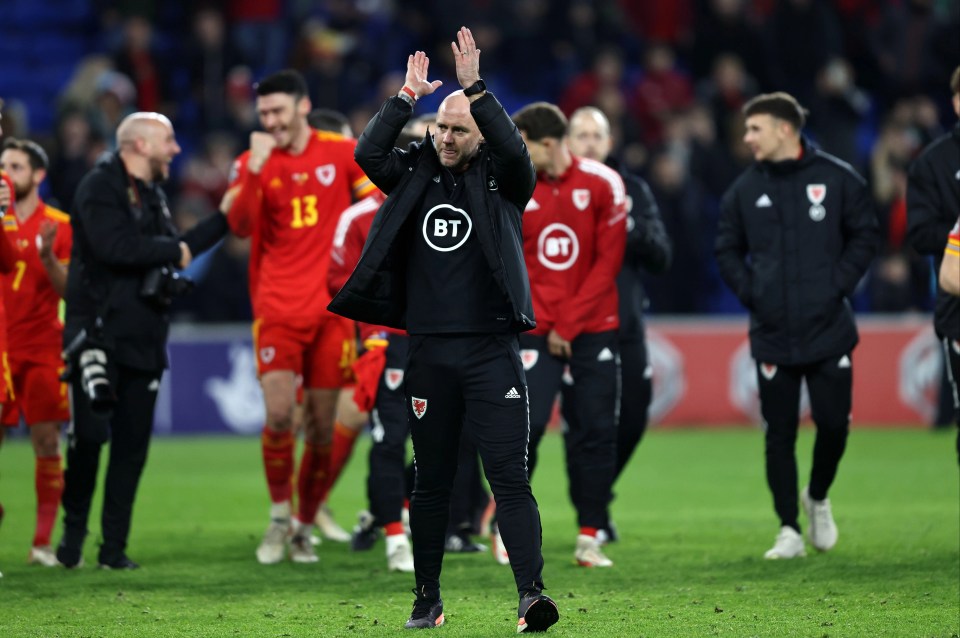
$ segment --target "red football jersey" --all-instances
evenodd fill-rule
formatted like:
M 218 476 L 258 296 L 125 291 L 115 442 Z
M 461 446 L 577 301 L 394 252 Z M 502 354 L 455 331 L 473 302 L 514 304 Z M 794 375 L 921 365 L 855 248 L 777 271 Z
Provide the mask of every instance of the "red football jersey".
M 0 402 L 5 401 L 12 386 L 8 364 L 6 321 L 5 306 L 2 293 L 0 295 Z M 14 214 L 12 205 L 3 214 L 0 230 L 0 274 L 12 272 L 15 264 L 14 251 L 5 231 L 8 219 Z M 0 171 L 0 177 L 6 184 L 13 198 L 14 188 L 9 178 L 4 172 Z
M 252 234 L 250 265 L 250 290 L 254 315 L 259 318 L 316 319 L 328 313 L 326 306 L 331 298 L 326 284 L 332 238 L 340 214 L 353 200 L 367 196 L 376 189 L 355 162 L 353 156 L 356 141 L 334 133 L 313 130 L 305 151 L 296 156 L 283 149 L 275 149 L 259 174 L 254 176 L 247 171 L 248 150 L 237 159 L 232 187 L 243 186 L 248 179 L 257 181 L 257 189 L 240 188 L 240 192 L 254 192 L 256 196 L 235 201 L 229 213 L 230 226 L 240 235 Z
M 349 207 L 342 213 L 334 235 L 328 277 L 328 284 L 332 297 L 344 285 L 359 261 L 376 212 L 387 197 L 380 190 L 375 190 L 371 195 Z M 358 323 L 361 341 L 365 342 L 370 338 L 390 334 L 407 334 L 404 331 L 372 324 Z
M 625 250 L 627 209 L 625 188 L 620 176 L 610 168 L 594 160 L 572 157 L 572 165 L 556 180 L 542 173 L 538 174 L 536 187 L 523 215 L 524 250 L 537 325 L 534 334 L 546 334 L 552 329 L 569 342 L 581 333 L 592 333 L 617 329 L 619 324 L 616 280 Z
M 54 289 L 39 256 L 37 241 L 41 226 L 47 220 L 57 226 L 53 247 L 54 256 L 63 264 L 69 261 L 72 242 L 72 228 L 67 214 L 40 201 L 36 211 L 22 223 L 12 214 L 3 218 L 4 233 L 14 246 L 15 261 L 13 271 L 2 276 L 3 294 L 7 310 L 8 349 L 11 357 L 19 360 L 46 361 L 59 358 L 63 325 L 59 313 L 60 296 Z
M 381 191 L 375 190 L 372 194 L 349 207 L 341 214 L 333 236 L 328 277 L 328 286 L 331 296 L 335 295 L 346 282 L 359 260 L 375 214 L 386 198 Z

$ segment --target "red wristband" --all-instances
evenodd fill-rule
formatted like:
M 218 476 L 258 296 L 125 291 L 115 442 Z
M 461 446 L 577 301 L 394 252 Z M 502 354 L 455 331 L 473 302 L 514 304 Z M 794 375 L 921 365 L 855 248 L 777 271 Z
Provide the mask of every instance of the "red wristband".
M 404 85 L 401 90 L 402 91 L 408 95 L 415 101 L 419 100 L 416 94 L 412 89 L 405 85 Z

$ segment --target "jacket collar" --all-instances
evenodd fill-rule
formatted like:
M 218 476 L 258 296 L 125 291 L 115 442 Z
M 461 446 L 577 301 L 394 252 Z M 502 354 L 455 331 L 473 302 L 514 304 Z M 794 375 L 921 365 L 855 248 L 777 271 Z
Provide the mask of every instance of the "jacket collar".
M 796 159 L 783 160 L 778 162 L 766 161 L 762 161 L 757 163 L 759 169 L 763 172 L 769 174 L 786 174 L 794 172 L 811 164 L 819 150 L 815 143 L 805 136 L 801 136 L 800 141 L 802 152 L 801 156 Z

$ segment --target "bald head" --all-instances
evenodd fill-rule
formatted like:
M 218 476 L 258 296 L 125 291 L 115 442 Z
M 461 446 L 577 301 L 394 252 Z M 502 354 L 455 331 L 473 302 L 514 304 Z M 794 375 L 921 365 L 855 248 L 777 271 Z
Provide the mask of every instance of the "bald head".
M 172 125 L 169 119 L 160 113 L 150 112 L 136 112 L 125 117 L 118 126 L 116 134 L 117 145 L 121 147 L 125 145 L 133 144 L 138 139 L 143 140 L 159 132 L 161 133 L 168 129 L 172 131 Z
M 117 144 L 128 171 L 132 174 L 146 181 L 163 181 L 169 177 L 169 167 L 173 157 L 180 152 L 170 120 L 162 114 L 151 112 L 136 112 L 124 118 L 117 129 Z
M 609 122 L 603 112 L 593 106 L 587 106 L 576 110 L 571 116 L 569 126 L 569 138 L 568 142 L 571 152 L 576 155 L 596 160 L 601 162 L 605 161 L 612 148 L 612 142 Z
M 440 162 L 444 166 L 456 172 L 464 171 L 478 151 L 481 139 L 481 135 L 470 111 L 470 101 L 460 90 L 452 93 L 445 98 L 439 108 L 436 121 L 436 133 L 434 140 Z

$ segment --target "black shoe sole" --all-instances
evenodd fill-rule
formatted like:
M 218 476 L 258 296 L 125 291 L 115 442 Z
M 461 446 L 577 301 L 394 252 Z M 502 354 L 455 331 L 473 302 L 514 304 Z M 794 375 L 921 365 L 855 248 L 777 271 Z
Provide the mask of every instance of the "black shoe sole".
M 551 601 L 538 600 L 531 605 L 527 610 L 524 616 L 526 627 L 523 632 L 541 632 L 545 631 L 559 620 L 559 612 L 556 604 Z

